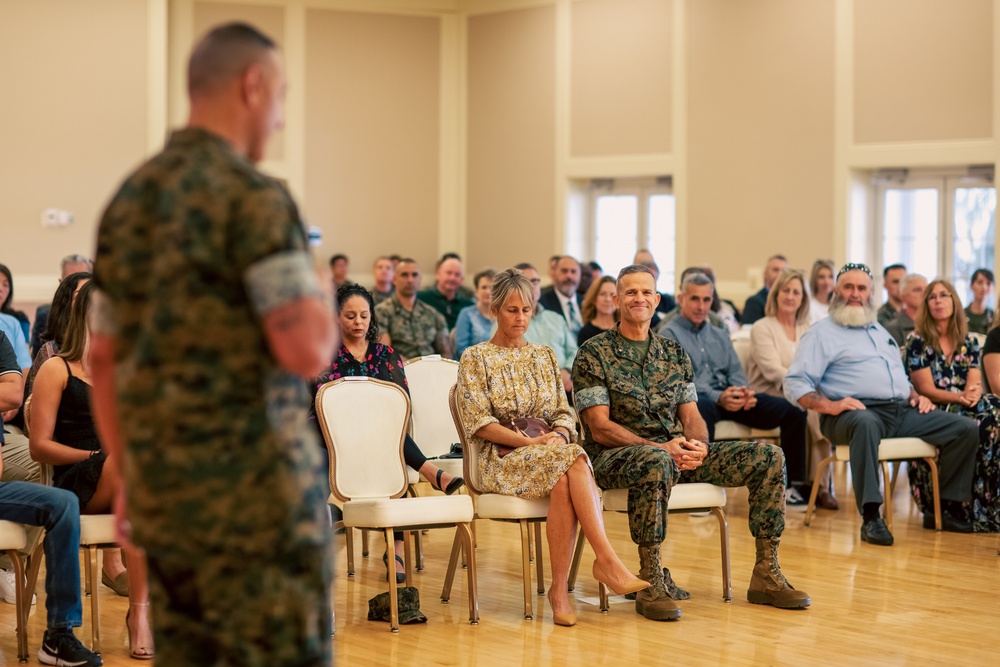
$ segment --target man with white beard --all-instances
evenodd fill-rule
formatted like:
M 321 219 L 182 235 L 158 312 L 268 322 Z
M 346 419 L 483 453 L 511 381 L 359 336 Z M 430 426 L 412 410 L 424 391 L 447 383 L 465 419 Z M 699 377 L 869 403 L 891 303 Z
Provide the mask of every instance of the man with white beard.
M 861 540 L 873 544 L 891 546 L 893 538 L 880 514 L 881 497 L 878 475 L 878 448 L 882 438 L 918 437 L 939 448 L 940 492 L 942 500 L 942 528 L 955 532 L 973 531 L 962 503 L 970 500 L 975 454 L 978 443 L 978 428 L 975 420 L 935 410 L 930 400 L 914 392 L 903 366 L 899 347 L 883 326 L 877 323 L 871 270 L 865 265 L 851 263 L 841 268 L 829 309 L 829 317 L 814 324 L 802 338 L 783 385 L 786 398 L 794 404 L 821 413 L 821 432 L 834 443 L 850 445 L 850 463 L 857 505 L 863 517 Z M 933 514 L 924 516 L 924 527 L 934 529 Z

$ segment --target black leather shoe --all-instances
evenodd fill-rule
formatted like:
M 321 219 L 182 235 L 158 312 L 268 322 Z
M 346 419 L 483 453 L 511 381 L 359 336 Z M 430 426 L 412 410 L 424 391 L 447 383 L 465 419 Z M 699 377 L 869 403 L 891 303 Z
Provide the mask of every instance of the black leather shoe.
M 883 519 L 880 517 L 876 519 L 864 522 L 860 532 L 861 540 L 870 544 L 885 546 L 891 546 L 894 542 L 893 536 L 887 527 Z
M 971 522 L 963 518 L 957 518 L 947 511 L 942 509 L 941 523 L 943 531 L 962 533 L 973 533 L 973 528 Z M 932 530 L 935 529 L 935 520 L 933 512 L 926 512 L 923 517 L 923 528 Z

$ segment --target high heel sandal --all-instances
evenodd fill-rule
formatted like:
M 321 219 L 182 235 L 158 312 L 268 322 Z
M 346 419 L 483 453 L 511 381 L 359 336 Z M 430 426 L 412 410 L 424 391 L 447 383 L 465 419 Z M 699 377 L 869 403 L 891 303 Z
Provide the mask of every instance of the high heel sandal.
M 464 480 L 460 477 L 453 478 L 451 483 L 448 484 L 447 488 L 442 488 L 441 482 L 441 478 L 444 472 L 445 471 L 439 468 L 436 477 L 436 489 L 442 491 L 447 495 L 452 495 L 464 485 Z
M 129 621 L 131 609 L 133 605 L 131 602 L 128 611 L 127 609 L 125 622 L 126 626 L 126 630 L 129 640 L 129 650 L 131 658 L 139 660 L 150 660 L 154 658 L 155 654 L 155 648 L 151 646 L 145 646 L 133 647 L 133 639 L 131 631 L 129 627 Z M 140 606 L 149 607 L 149 601 L 145 603 L 135 603 L 135 606 Z M 140 650 L 149 650 L 149 654 L 141 654 L 136 652 Z
M 405 583 L 406 579 L 406 575 L 404 571 L 403 573 L 396 572 L 395 575 L 397 584 Z M 387 552 L 383 554 L 383 560 L 386 566 L 386 581 L 389 581 L 389 572 L 390 572 Z M 403 559 L 399 556 L 395 554 L 395 561 L 401 565 L 405 566 Z
M 555 625 L 570 627 L 574 626 L 577 622 L 577 617 L 575 612 L 563 613 L 556 613 L 553 606 L 553 621 Z M 552 607 L 551 597 L 547 596 L 549 600 L 550 607 Z
M 636 578 L 625 584 L 621 585 L 612 582 L 611 580 L 595 560 L 593 564 L 592 571 L 593 577 L 613 591 L 617 595 L 623 595 L 630 593 L 638 592 L 649 587 L 650 583 L 642 579 Z

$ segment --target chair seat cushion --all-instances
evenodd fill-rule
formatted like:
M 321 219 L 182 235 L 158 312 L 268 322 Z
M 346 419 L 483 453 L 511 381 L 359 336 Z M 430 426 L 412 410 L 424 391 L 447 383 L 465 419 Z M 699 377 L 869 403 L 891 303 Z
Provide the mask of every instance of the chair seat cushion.
M 10 550 L 23 549 L 26 543 L 26 536 L 24 528 L 21 524 L 3 520 L 0 520 L 0 550 Z
M 716 441 L 733 440 L 746 440 L 750 438 L 751 434 L 751 428 L 733 421 L 724 420 L 716 423 L 714 437 Z
M 525 499 L 513 496 L 488 493 L 476 497 L 476 511 L 477 517 L 487 519 L 534 519 L 547 517 L 549 506 L 549 498 Z
M 937 456 L 937 448 L 919 438 L 907 437 L 900 438 L 886 438 L 880 441 L 878 460 L 890 460 L 917 459 Z M 850 450 L 849 445 L 836 445 L 836 457 L 838 461 L 850 461 Z
M 411 498 L 361 500 L 347 501 L 343 507 L 344 525 L 348 527 L 375 528 L 418 526 L 472 522 L 474 515 L 472 499 L 466 495 L 453 496 L 435 496 Z
M 727 500 L 725 488 L 705 483 L 682 483 L 676 485 L 672 488 L 667 510 L 700 509 L 714 507 L 725 507 Z M 610 511 L 627 512 L 627 489 L 609 489 L 603 491 L 602 496 L 604 509 Z
M 80 515 L 80 545 L 111 544 L 116 543 L 115 524 L 115 519 L 113 514 L 100 514 L 96 515 Z

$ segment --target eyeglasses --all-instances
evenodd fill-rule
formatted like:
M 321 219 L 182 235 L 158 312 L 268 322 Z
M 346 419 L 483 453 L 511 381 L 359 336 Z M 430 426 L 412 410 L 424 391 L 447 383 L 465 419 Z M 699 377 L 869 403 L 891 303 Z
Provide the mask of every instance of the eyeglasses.
M 949 299 L 953 299 L 951 294 L 947 292 L 942 292 L 940 293 L 935 293 L 929 294 L 926 298 L 927 303 L 928 302 Z
M 871 270 L 867 265 L 860 263 L 846 263 L 840 270 L 837 275 L 837 280 L 846 272 L 854 270 L 859 270 L 865 273 L 869 278 L 873 280 L 873 276 Z

